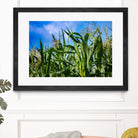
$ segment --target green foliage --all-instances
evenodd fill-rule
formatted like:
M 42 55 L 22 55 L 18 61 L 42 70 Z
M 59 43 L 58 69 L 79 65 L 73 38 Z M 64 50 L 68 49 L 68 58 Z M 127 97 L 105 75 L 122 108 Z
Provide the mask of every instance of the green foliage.
M 7 108 L 7 104 L 4 100 L 4 99 L 0 97 L 0 106 L 2 110 L 6 110 Z
M 2 79 L 0 79 L 0 93 L 7 91 L 9 91 L 11 87 L 11 83 L 9 81 L 5 80 L 5 81 Z
M 11 84 L 9 81 L 5 80 L 5 81 L 2 79 L 0 79 L 0 93 L 5 93 L 3 92 L 11 90 L 12 85 Z M 4 100 L 4 99 L 0 97 L 0 106 L 2 110 L 6 110 L 7 108 L 7 104 Z M 4 119 L 2 115 L 0 113 L 0 124 L 3 123 Z
M 87 32 L 83 34 L 81 34 L 77 32 L 73 32 L 67 28 L 66 30 L 61 30 L 61 36 L 59 32 L 59 37 L 57 40 L 53 33 L 52 35 L 53 39 L 53 45 L 49 48 L 43 45 L 43 44 L 40 39 L 40 49 L 34 47 L 29 53 L 29 73 L 30 77 L 112 77 L 112 37 L 110 37 L 109 39 L 107 29 L 106 32 L 106 39 L 103 43 L 101 36 L 101 32 L 102 33 L 98 27 L 93 33 L 89 33 L 89 31 L 87 28 Z M 70 44 L 65 38 L 66 34 L 70 40 Z
M 4 120 L 3 116 L 0 114 L 0 124 L 2 124 Z

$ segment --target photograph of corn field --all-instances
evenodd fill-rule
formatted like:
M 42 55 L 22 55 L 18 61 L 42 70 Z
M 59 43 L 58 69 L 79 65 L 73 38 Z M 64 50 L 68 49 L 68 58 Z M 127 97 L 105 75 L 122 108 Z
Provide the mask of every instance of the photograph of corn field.
M 29 21 L 29 77 L 112 77 L 112 21 Z

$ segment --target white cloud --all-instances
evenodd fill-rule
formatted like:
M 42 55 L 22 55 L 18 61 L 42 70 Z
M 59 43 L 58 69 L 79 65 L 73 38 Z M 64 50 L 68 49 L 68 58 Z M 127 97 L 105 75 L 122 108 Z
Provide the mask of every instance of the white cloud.
M 32 32 L 39 35 L 37 36 L 41 38 L 45 41 L 48 42 L 50 42 L 51 43 L 53 39 L 52 36 L 53 33 L 56 39 L 60 38 L 59 37 L 59 31 L 61 35 L 62 34 L 61 30 L 64 29 L 62 30 L 66 30 L 66 28 L 68 28 L 72 30 L 72 31 L 76 31 L 77 27 L 77 23 L 72 21 L 52 21 L 52 22 L 48 24 L 44 24 L 43 26 L 38 27 L 30 25 L 29 28 L 30 26 L 29 30 L 30 28 L 30 32 Z M 65 39 L 68 40 L 68 37 L 65 33 Z
M 56 22 L 53 22 L 47 25 L 44 25 L 44 29 L 47 31 L 48 31 L 49 34 L 55 34 L 53 35 L 58 36 L 58 33 L 61 32 L 62 29 L 66 30 L 66 28 L 69 28 L 73 30 L 74 32 L 76 28 L 76 24 L 72 22 L 68 21 L 70 22 L 66 22 L 62 21 L 64 22 L 57 21 L 59 22 L 54 21 Z
M 58 27 L 51 23 L 52 24 L 44 25 L 44 29 L 47 31 L 48 31 L 49 34 L 54 34 L 59 32 L 60 30 Z

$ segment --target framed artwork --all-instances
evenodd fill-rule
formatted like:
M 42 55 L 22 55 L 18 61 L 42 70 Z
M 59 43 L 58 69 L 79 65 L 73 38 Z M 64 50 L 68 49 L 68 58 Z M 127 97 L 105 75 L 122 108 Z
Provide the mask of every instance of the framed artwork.
M 89 91 L 96 90 L 101 91 L 128 90 L 128 8 L 14 8 L 14 71 L 14 90 L 22 91 L 37 90 L 60 91 Z

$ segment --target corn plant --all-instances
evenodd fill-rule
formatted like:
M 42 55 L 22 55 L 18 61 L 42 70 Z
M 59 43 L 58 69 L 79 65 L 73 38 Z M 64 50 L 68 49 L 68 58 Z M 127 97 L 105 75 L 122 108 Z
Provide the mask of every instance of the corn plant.
M 39 45 L 40 47 L 39 49 L 35 47 L 29 52 L 29 76 L 32 77 L 111 77 L 112 75 L 112 36 L 108 37 L 108 32 L 106 29 L 106 39 L 104 42 L 102 41 L 101 32 L 99 28 L 97 28 L 93 34 L 89 33 L 89 31 L 88 31 L 83 35 L 77 32 L 73 32 L 67 28 L 66 30 L 61 30 L 61 35 L 59 32 L 59 36 L 57 39 L 52 33 L 53 40 L 53 44 L 51 47 L 47 46 L 44 46 L 44 45 L 40 39 Z M 65 36 L 66 34 L 71 41 L 69 44 L 67 40 L 65 40 Z

